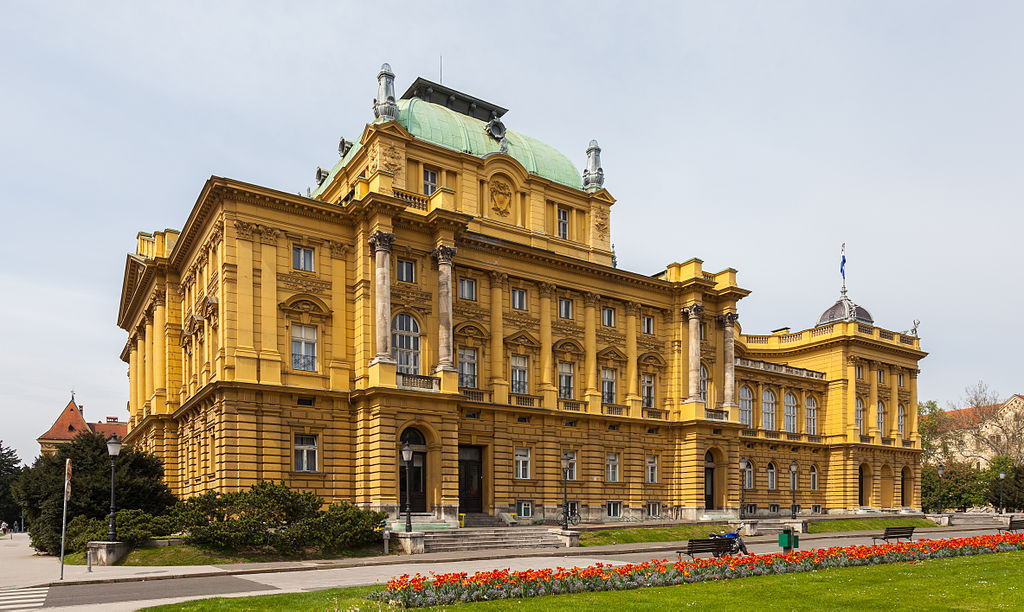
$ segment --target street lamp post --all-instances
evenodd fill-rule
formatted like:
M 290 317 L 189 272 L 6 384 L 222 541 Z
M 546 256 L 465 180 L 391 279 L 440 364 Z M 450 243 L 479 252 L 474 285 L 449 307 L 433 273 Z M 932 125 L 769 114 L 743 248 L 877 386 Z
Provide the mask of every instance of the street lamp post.
M 122 443 L 115 434 L 107 442 L 108 453 L 110 457 L 111 467 L 110 506 L 108 537 L 108 541 L 116 541 L 115 498 L 115 465 L 116 459 L 120 452 Z
M 1000 484 L 1000 490 L 999 513 L 1002 514 L 1006 511 L 1003 505 L 1003 481 L 1005 480 L 1006 474 L 1005 469 L 1002 469 L 999 474 Z
M 790 467 L 790 486 L 792 495 L 791 512 L 791 518 L 795 520 L 797 517 L 796 494 L 796 480 L 798 467 L 796 461 L 792 460 Z
M 739 463 L 740 472 L 741 498 L 740 510 L 739 511 L 739 516 L 741 520 L 744 518 L 745 498 L 746 478 L 746 472 L 748 463 L 745 457 L 741 457 Z
M 561 463 L 563 480 L 563 497 L 562 530 L 568 530 L 568 525 L 569 517 L 567 495 L 567 479 L 570 460 L 567 452 L 563 452 L 561 459 Z
M 942 479 L 944 471 L 944 465 L 940 463 L 937 467 L 937 471 L 939 480 L 938 495 L 939 493 L 939 513 L 941 514 L 943 510 L 942 495 Z
M 405 442 L 401 450 L 401 454 L 406 466 L 406 502 L 405 507 L 406 519 L 405 532 L 412 532 L 411 513 L 411 494 L 412 464 L 413 452 L 408 442 Z

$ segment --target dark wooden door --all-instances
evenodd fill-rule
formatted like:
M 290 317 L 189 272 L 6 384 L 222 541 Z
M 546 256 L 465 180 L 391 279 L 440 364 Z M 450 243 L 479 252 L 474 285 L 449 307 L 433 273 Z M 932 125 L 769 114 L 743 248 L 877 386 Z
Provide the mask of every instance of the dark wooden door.
M 705 499 L 704 503 L 705 509 L 715 509 L 714 480 L 715 465 L 712 454 L 708 452 L 705 457 L 704 493 Z
M 407 490 L 410 492 L 411 511 L 418 513 L 427 512 L 426 484 L 427 479 L 426 468 L 426 452 L 414 452 L 413 454 L 411 470 L 400 460 L 400 497 L 401 511 L 404 512 L 406 508 L 406 502 Z M 411 471 L 411 489 L 407 489 L 407 479 Z
M 482 448 L 475 446 L 459 446 L 459 508 L 462 513 L 483 512 L 483 501 L 482 492 L 483 486 L 482 463 Z

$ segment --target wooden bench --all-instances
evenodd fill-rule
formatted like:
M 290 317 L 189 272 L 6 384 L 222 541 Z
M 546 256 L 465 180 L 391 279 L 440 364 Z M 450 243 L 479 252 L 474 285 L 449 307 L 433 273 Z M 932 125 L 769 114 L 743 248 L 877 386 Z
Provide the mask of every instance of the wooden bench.
M 688 540 L 686 550 L 675 551 L 679 559 L 684 553 L 692 558 L 697 554 L 709 553 L 716 557 L 722 555 L 730 554 L 732 551 L 732 540 L 723 538 L 710 538 L 706 539 L 696 539 Z
M 911 526 L 899 526 L 895 527 L 886 527 L 881 535 L 872 537 L 873 544 L 877 540 L 883 540 L 887 542 L 891 539 L 905 539 L 912 540 L 913 534 L 915 527 Z
M 1020 530 L 1024 530 L 1024 518 L 1012 518 L 1011 516 L 1009 523 L 1006 527 L 1001 527 L 997 530 L 1000 532 L 1005 531 L 1015 532 Z

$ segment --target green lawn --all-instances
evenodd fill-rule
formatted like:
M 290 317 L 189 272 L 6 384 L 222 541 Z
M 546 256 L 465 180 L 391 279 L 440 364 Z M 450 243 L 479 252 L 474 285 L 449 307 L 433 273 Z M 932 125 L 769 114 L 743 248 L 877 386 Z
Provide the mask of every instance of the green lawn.
M 935 560 L 912 564 L 905 563 L 761 577 L 626 591 L 556 596 L 448 606 L 444 610 L 522 610 L 578 612 L 582 610 L 672 610 L 686 608 L 702 610 L 735 610 L 745 612 L 752 610 L 889 610 L 904 611 L 933 610 L 989 610 L 995 608 L 1024 609 L 1024 586 L 1019 579 L 1024 573 L 1024 551 Z M 304 593 L 241 598 L 217 598 L 146 609 L 158 611 L 186 610 L 221 611 L 266 610 L 316 610 L 373 611 L 387 609 L 362 598 L 375 587 L 357 587 Z
M 224 553 L 203 549 L 189 545 L 184 545 L 153 547 L 141 547 L 133 550 L 117 565 L 142 566 L 163 566 L 208 565 L 261 562 L 290 561 L 373 556 L 382 554 L 381 545 L 375 544 L 367 547 L 348 551 L 343 555 L 325 556 L 317 551 L 312 551 L 308 554 L 303 555 L 287 556 L 271 553 L 260 554 L 256 553 Z M 67 554 L 64 563 L 72 565 L 86 565 L 84 552 Z
M 882 532 L 885 527 L 904 526 L 912 526 L 918 528 L 936 527 L 936 523 L 924 518 L 900 518 L 896 519 L 848 519 L 828 521 L 812 522 L 808 524 L 808 533 L 823 533 L 868 530 Z
M 587 546 L 649 542 L 667 542 L 703 538 L 707 538 L 709 533 L 713 531 L 729 530 L 728 525 L 723 523 L 708 523 L 706 524 L 691 524 L 657 528 L 613 528 L 582 532 L 580 538 L 580 546 Z

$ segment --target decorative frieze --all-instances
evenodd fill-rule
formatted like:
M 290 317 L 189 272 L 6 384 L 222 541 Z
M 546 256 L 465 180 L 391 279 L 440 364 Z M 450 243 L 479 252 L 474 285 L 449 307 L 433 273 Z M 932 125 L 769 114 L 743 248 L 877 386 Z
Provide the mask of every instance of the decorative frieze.
M 425 315 L 431 314 L 432 310 L 431 305 L 433 300 L 430 293 L 413 288 L 403 287 L 391 287 L 391 300 L 392 310 L 399 308 L 403 308 L 415 311 Z
M 329 294 L 332 288 L 331 280 L 321 279 L 305 274 L 295 273 L 289 272 L 278 275 L 278 283 L 285 289 L 295 291 L 325 295 Z

